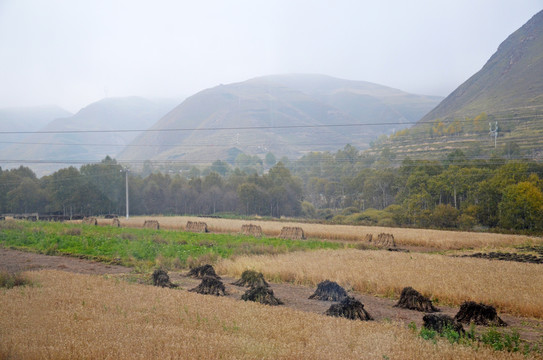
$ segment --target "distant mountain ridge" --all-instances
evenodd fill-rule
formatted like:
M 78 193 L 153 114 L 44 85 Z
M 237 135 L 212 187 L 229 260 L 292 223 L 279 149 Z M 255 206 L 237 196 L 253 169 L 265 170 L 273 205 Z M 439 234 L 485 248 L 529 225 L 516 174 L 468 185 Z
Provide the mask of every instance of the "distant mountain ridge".
M 115 132 L 111 130 L 143 130 L 149 127 L 176 105 L 171 101 L 154 101 L 138 97 L 123 97 L 119 98 L 106 98 L 86 106 L 73 116 L 55 119 L 39 130 L 44 133 L 32 134 L 24 139 L 23 144 L 14 144 L 6 148 L 1 159 L 8 160 L 42 160 L 46 162 L 65 161 L 78 161 L 76 165 L 91 161 L 101 160 L 108 155 L 114 157 L 131 141 L 137 136 L 138 132 Z M 62 163 L 58 164 L 29 164 L 30 167 L 40 175 L 48 173 L 68 165 Z M 54 133 L 54 131 L 61 131 L 61 133 Z
M 443 156 L 443 152 L 461 149 L 473 156 L 484 157 L 494 153 L 515 156 L 537 157 L 543 154 L 543 10 L 535 15 L 524 25 L 504 40 L 482 68 L 462 84 L 426 115 L 409 131 L 399 133 L 373 150 L 377 151 L 385 145 L 403 156 L 415 158 Z M 498 128 L 496 146 L 488 134 Z M 514 154 L 509 150 L 515 148 Z
M 38 106 L 34 107 L 26 107 L 0 108 L 0 132 L 26 132 L 37 131 L 42 128 L 55 119 L 73 115 L 73 114 L 57 106 Z M 14 142 L 20 141 L 30 135 L 22 133 L 20 134 L 0 134 L 0 149 L 4 149 Z
M 218 159 L 224 159 L 232 152 L 243 152 L 250 155 L 263 155 L 270 151 L 277 156 L 298 157 L 310 151 L 336 150 L 350 143 L 362 148 L 368 147 L 370 142 L 382 133 L 389 133 L 393 130 L 391 126 L 353 126 L 391 122 L 398 123 L 397 127 L 419 119 L 439 102 L 440 98 L 436 97 L 414 95 L 380 85 L 364 82 L 339 79 L 323 75 L 293 74 L 264 76 L 237 83 L 222 85 L 202 91 L 188 98 L 154 125 L 150 130 L 137 137 L 119 156 L 119 160 L 130 161 L 155 160 L 178 160 L 209 163 Z M 187 129 L 183 131 L 160 131 L 165 129 Z M 334 126 L 352 124 L 348 127 Z

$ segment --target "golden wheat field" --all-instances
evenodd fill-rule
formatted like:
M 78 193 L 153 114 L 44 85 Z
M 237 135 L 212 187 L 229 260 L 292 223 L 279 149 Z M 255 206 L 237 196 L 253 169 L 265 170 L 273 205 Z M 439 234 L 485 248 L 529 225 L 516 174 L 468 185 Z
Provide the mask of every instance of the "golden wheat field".
M 266 278 L 273 281 L 315 285 L 327 279 L 359 292 L 377 295 L 399 297 L 402 287 L 411 286 L 430 298 L 437 299 L 445 304 L 458 305 L 469 300 L 491 304 L 501 311 L 516 315 L 543 318 L 543 272 L 540 264 L 532 264 L 471 258 L 455 258 L 437 254 L 405 253 L 382 251 L 362 251 L 354 249 L 322 250 L 308 252 L 300 252 L 270 256 L 244 256 L 229 260 L 222 260 L 217 266 L 218 272 L 236 277 L 248 268 L 263 273 Z
M 9 359 L 332 359 L 522 359 L 523 355 L 455 345 L 439 339 L 437 344 L 422 339 L 400 324 L 354 321 L 234 300 L 196 294 L 181 290 L 174 290 L 134 284 L 102 276 L 42 270 L 25 274 L 34 282 L 33 286 L 0 291 L 0 359 Z

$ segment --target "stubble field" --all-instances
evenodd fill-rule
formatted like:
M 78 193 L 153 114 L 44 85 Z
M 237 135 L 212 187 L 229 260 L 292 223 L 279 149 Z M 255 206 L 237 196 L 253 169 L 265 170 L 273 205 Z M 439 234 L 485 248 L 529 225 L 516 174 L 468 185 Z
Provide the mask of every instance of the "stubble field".
M 312 287 L 326 279 L 335 281 L 354 293 L 397 299 L 403 287 L 412 286 L 441 305 L 457 306 L 467 299 L 496 306 L 498 312 L 522 317 L 538 329 L 543 320 L 543 265 L 451 256 L 454 250 L 468 249 L 479 250 L 498 249 L 510 251 L 521 245 L 542 246 L 542 238 L 521 236 L 406 229 L 381 228 L 179 217 L 138 217 L 121 220 L 122 229 L 106 227 L 112 220 L 99 219 L 99 227 L 80 224 L 59 225 L 10 223 L 0 229 L 0 245 L 12 247 L 20 242 L 26 250 L 98 258 L 104 261 L 125 261 L 140 272 L 122 277 L 115 275 L 85 275 L 54 271 L 24 272 L 33 285 L 0 291 L 0 359 L 137 358 L 238 358 L 327 359 L 332 358 L 409 359 L 432 358 L 501 359 L 526 358 L 518 352 L 493 351 L 488 345 L 451 344 L 445 339 L 428 341 L 409 329 L 406 323 L 386 321 L 363 322 L 340 319 L 293 309 L 287 306 L 273 307 L 226 298 L 194 294 L 182 289 L 165 289 L 129 282 L 122 279 L 151 275 L 141 272 L 142 264 L 177 271 L 187 251 L 213 261 L 218 274 L 235 278 L 248 269 L 262 271 L 267 281 Z M 360 246 L 367 232 L 376 235 L 382 232 L 394 234 L 398 246 L 409 247 L 410 252 L 393 252 Z M 301 226 L 310 240 L 291 247 L 273 239 L 283 226 Z M 262 239 L 238 236 L 241 225 L 249 223 L 260 225 L 265 235 Z M 183 231 L 187 221 L 205 221 L 212 234 L 194 234 Z M 537 343 L 543 344 L 543 336 L 530 337 L 530 346 L 537 346 L 527 357 L 541 357 Z M 145 219 L 157 219 L 162 230 L 140 229 Z M 265 242 L 265 248 L 256 246 Z

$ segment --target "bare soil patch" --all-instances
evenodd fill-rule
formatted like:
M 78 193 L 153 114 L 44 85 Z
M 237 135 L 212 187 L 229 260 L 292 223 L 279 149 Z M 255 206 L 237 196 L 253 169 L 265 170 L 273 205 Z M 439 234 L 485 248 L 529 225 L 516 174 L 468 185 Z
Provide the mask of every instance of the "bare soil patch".
M 31 270 L 52 269 L 60 270 L 77 273 L 88 274 L 118 274 L 129 273 L 133 270 L 131 268 L 88 260 L 65 256 L 52 256 L 3 248 L 0 248 L 0 270 L 4 270 L 12 273 Z

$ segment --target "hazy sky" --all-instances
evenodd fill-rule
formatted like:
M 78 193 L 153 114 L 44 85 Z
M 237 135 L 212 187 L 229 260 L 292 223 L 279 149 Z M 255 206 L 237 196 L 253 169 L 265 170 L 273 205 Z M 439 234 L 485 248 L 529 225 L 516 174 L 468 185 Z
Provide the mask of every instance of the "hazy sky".
M 218 84 L 242 81 L 257 76 L 281 73 L 319 73 L 348 79 L 369 81 L 415 93 L 445 96 L 482 67 L 504 39 L 543 8 L 543 0 L 382 0 L 378 1 L 316 0 L 145 1 L 133 0 L 0 0 L 0 107 L 57 104 L 73 112 L 106 96 L 184 97 Z

